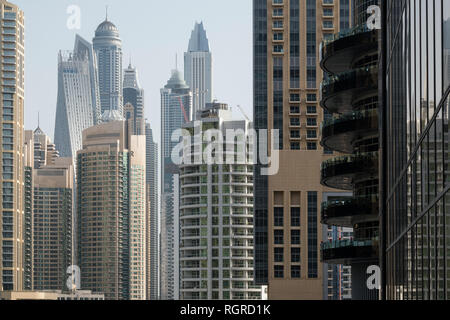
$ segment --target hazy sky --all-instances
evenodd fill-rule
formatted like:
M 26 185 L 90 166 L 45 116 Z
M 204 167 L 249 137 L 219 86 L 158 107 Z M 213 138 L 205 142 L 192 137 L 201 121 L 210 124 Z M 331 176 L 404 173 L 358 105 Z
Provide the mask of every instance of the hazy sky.
M 57 55 L 59 50 L 72 50 L 76 32 L 91 42 L 96 28 L 105 18 L 105 6 L 109 6 L 109 20 L 116 24 L 123 42 L 124 60 L 124 67 L 128 66 L 130 55 L 133 63 L 138 69 L 141 86 L 145 89 L 145 113 L 155 131 L 156 140 L 160 138 L 160 90 L 166 83 L 175 64 L 175 55 L 178 54 L 178 68 L 183 71 L 183 53 L 187 49 L 189 37 L 196 21 L 203 21 L 207 32 L 213 57 L 214 98 L 232 105 L 235 117 L 243 117 L 235 106 L 240 104 L 251 118 L 252 114 L 252 24 L 251 1 L 246 0 L 101 0 L 9 0 L 24 9 L 26 20 L 26 84 L 25 125 L 27 129 L 34 129 L 37 125 L 38 112 L 40 112 L 40 127 L 53 138 L 57 96 Z M 67 25 L 68 15 L 67 8 L 71 5 L 78 5 L 81 10 L 81 30 L 68 30 Z

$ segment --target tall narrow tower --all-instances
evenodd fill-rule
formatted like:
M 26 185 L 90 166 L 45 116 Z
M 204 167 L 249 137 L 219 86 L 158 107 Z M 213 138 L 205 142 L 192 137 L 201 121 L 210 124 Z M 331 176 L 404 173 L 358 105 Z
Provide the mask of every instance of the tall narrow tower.
M 208 39 L 204 28 L 203 23 L 196 23 L 189 42 L 188 50 L 184 55 L 184 75 L 186 83 L 191 89 L 193 93 L 193 116 L 195 117 L 198 111 L 205 108 L 205 104 L 212 102 L 213 93 L 212 76 L 212 55 L 210 51 Z
M 23 290 L 24 262 L 23 248 L 24 240 L 24 177 L 25 173 L 23 159 L 24 129 L 24 57 L 25 53 L 24 44 L 24 14 L 17 6 L 6 1 L 0 0 L 0 27 L 2 35 L 1 67 L 3 80 L 0 86 L 0 92 L 3 108 L 3 117 L 0 123 L 2 144 L 0 151 L 0 159 L 2 163 L 2 172 L 0 176 L 1 187 L 0 191 L 1 195 L 0 210 L 2 217 L 0 221 L 0 269 L 0 291 Z
M 172 161 L 171 155 L 173 150 L 177 143 L 171 140 L 172 135 L 175 130 L 179 129 L 191 119 L 192 93 L 182 78 L 181 74 L 178 70 L 174 70 L 167 84 L 161 91 L 161 137 L 162 141 L 161 178 L 161 242 L 160 273 L 161 299 L 166 300 L 178 299 L 177 295 L 178 287 L 177 289 L 178 270 L 175 266 L 177 259 L 178 251 L 174 249 L 177 244 L 178 229 L 175 222 L 177 217 L 176 202 L 177 197 L 176 193 L 177 187 L 174 182 L 174 178 L 179 172 L 178 168 Z
M 123 84 L 122 53 L 122 42 L 119 36 L 119 32 L 117 28 L 112 22 L 108 21 L 108 17 L 106 17 L 105 21 L 100 24 L 96 30 L 93 42 L 94 49 L 97 56 L 100 94 L 101 108 L 101 114 L 111 109 L 114 110 L 118 110 L 122 115 L 123 109 L 123 95 L 122 88 Z
M 123 91 L 124 106 L 131 103 L 132 109 L 130 113 L 132 117 L 133 130 L 133 134 L 140 135 L 145 135 L 144 103 L 144 90 L 140 88 L 137 69 L 131 66 L 131 62 L 127 69 L 124 70 Z M 127 110 L 124 110 L 126 120 L 130 120 L 128 115 L 127 117 Z
M 61 51 L 58 58 L 58 90 L 57 105 L 55 125 L 55 145 L 61 157 L 69 157 L 74 158 L 77 151 L 81 149 L 82 145 L 82 131 L 94 125 L 98 120 L 100 115 L 99 104 L 97 68 L 96 58 L 93 51 L 92 45 L 77 34 L 76 38 L 74 51 L 65 52 Z

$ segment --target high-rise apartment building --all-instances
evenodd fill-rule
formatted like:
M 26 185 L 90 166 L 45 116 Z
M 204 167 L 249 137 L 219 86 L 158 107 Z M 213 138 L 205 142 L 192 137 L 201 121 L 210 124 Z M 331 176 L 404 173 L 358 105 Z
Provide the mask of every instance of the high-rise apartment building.
M 324 263 L 323 272 L 324 270 L 324 293 L 323 300 L 352 300 L 351 275 L 351 265 L 331 264 Z M 329 242 L 345 240 L 351 240 L 353 236 L 353 229 L 351 228 L 332 226 L 327 226 L 323 233 L 325 235 L 324 242 Z
M 26 290 L 62 290 L 66 288 L 66 270 L 72 264 L 73 244 L 73 235 L 72 231 L 73 221 L 73 185 L 74 177 L 73 162 L 71 158 L 59 158 L 55 146 L 47 135 L 38 127 L 34 132 L 30 131 L 25 131 L 25 163 L 30 175 L 25 184 L 26 212 L 25 216 L 27 229 L 25 240 L 26 257 L 31 255 L 31 275 L 29 276 L 26 268 L 26 280 L 30 279 L 31 285 L 27 285 Z
M 108 21 L 108 17 L 106 17 L 105 21 L 99 25 L 95 32 L 95 36 L 93 40 L 93 46 L 96 56 L 98 64 L 98 74 L 100 98 L 101 108 L 100 107 L 101 114 L 109 110 L 117 110 L 121 115 L 123 112 L 123 74 L 122 59 L 123 55 L 122 48 L 122 42 L 117 28 L 112 22 Z
M 157 300 L 159 297 L 159 195 L 158 191 L 159 187 L 158 183 L 159 179 L 158 175 L 159 171 L 158 162 L 158 145 L 154 140 L 153 131 L 149 123 L 146 123 L 145 127 L 146 139 L 146 180 L 147 213 L 147 253 L 149 260 L 147 263 L 147 275 L 148 279 L 147 298 L 151 300 Z
M 383 42 L 382 91 L 382 160 L 381 190 L 382 218 L 381 229 L 382 249 L 380 254 L 383 278 L 382 287 L 382 298 L 395 300 L 448 300 L 450 296 L 450 167 L 449 131 L 450 71 L 449 55 L 450 41 L 450 1 L 382 1 Z
M 25 201 L 24 197 L 25 169 L 23 156 L 24 134 L 24 96 L 25 70 L 24 66 L 25 60 L 25 28 L 24 13 L 15 4 L 0 0 L 0 20 L 1 44 L 2 48 L 1 55 L 2 80 L 0 93 L 2 104 L 1 136 L 2 144 L 0 155 L 2 163 L 2 169 L 0 180 L 2 186 L 1 193 L 2 200 L 0 206 L 1 217 L 0 222 L 0 282 L 0 291 L 22 290 L 24 286 L 24 207 Z
M 323 299 L 323 272 L 319 257 L 320 242 L 323 238 L 320 222 L 320 204 L 328 195 L 337 192 L 320 184 L 320 163 L 330 157 L 330 151 L 322 148 L 319 142 L 320 137 L 319 126 L 325 115 L 319 106 L 320 94 L 319 89 L 323 76 L 319 63 L 319 48 L 323 38 L 332 38 L 333 34 L 350 27 L 351 0 L 253 0 L 254 30 L 254 126 L 256 130 L 279 130 L 279 140 L 269 143 L 275 147 L 278 141 L 279 157 L 279 172 L 271 176 L 262 175 L 260 170 L 265 167 L 258 162 L 255 166 L 255 277 L 257 284 L 268 285 L 269 299 Z
M 172 160 L 172 151 L 178 142 L 172 140 L 172 135 L 176 130 L 180 130 L 184 124 L 192 120 L 192 92 L 183 79 L 181 74 L 178 70 L 174 70 L 167 84 L 161 91 L 161 181 L 161 248 L 160 271 L 160 281 L 161 299 L 166 300 L 178 299 L 176 292 L 178 292 L 177 284 L 179 278 L 177 269 L 174 262 L 178 261 L 178 251 L 176 250 L 178 233 L 178 225 L 174 222 L 178 217 L 178 212 L 175 207 L 178 205 L 175 200 L 175 189 L 179 189 L 174 183 L 174 176 L 178 174 L 179 170 Z
M 196 120 L 183 126 L 190 144 L 184 146 L 184 162 L 180 166 L 180 299 L 189 300 L 244 300 L 261 299 L 261 287 L 253 284 L 253 163 L 250 133 L 253 125 L 248 120 L 233 121 L 228 105 L 219 103 L 212 103 L 197 114 Z M 193 159 L 207 147 L 205 142 L 196 143 L 195 137 L 207 135 L 209 130 L 215 130 L 222 136 L 227 149 L 221 154 L 216 155 L 222 159 L 213 164 L 205 163 L 205 156 L 200 161 Z M 234 132 L 237 138 L 230 141 L 226 140 L 228 131 Z M 232 163 L 225 162 L 231 157 Z
M 123 100 L 124 106 L 130 103 L 132 107 L 129 111 L 124 107 L 124 115 L 127 120 L 132 116 L 133 131 L 132 129 L 133 134 L 138 135 L 145 135 L 145 129 L 144 106 L 144 90 L 140 87 L 138 77 L 137 69 L 132 67 L 131 62 L 127 69 L 124 70 L 123 91 Z
M 81 278 L 81 287 L 96 293 L 104 293 L 106 299 L 133 300 L 143 300 L 146 296 L 146 238 L 145 169 L 145 135 L 138 136 L 128 132 L 126 122 L 115 117 L 107 118 L 106 112 L 102 124 L 83 130 L 83 148 L 77 153 L 77 194 L 78 236 L 78 264 L 82 271 Z
M 76 152 L 82 148 L 82 131 L 94 125 L 99 121 L 100 113 L 100 107 L 97 74 L 97 61 L 91 44 L 78 35 L 76 37 L 74 50 L 71 52 L 60 52 L 58 58 L 58 93 L 54 135 L 56 147 L 61 157 L 71 157 L 75 160 Z
M 66 289 L 67 269 L 72 263 L 72 246 L 73 170 L 72 158 L 58 158 L 53 165 L 49 165 L 33 171 L 33 195 L 34 199 L 33 204 L 33 290 L 61 290 Z
M 191 35 L 187 52 L 184 55 L 184 78 L 187 84 L 190 88 L 193 94 L 193 116 L 195 117 L 198 111 L 204 108 L 206 104 L 212 102 L 213 93 L 212 64 L 212 55 L 210 51 L 209 42 L 202 22 L 200 23 L 196 23 Z

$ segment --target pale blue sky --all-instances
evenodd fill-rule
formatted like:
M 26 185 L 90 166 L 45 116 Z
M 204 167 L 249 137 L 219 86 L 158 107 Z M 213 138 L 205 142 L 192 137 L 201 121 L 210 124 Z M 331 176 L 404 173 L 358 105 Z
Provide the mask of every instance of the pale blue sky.
M 214 97 L 223 102 L 229 103 L 233 108 L 235 117 L 243 117 L 235 106 L 240 104 L 251 118 L 252 112 L 252 5 L 250 0 L 107 0 L 9 0 L 24 9 L 26 20 L 26 88 L 25 125 L 27 129 L 34 129 L 37 125 L 37 116 L 39 111 L 41 128 L 53 138 L 57 95 L 57 54 L 60 49 L 72 50 L 76 32 L 91 42 L 96 28 L 105 18 L 105 6 L 109 5 L 109 18 L 119 29 L 123 44 L 125 68 L 131 55 L 133 64 L 138 68 L 141 86 L 145 89 L 146 115 L 155 131 L 155 136 L 159 141 L 160 133 L 160 96 L 159 91 L 166 83 L 175 64 L 175 54 L 178 53 L 178 68 L 183 71 L 183 53 L 187 49 L 189 37 L 196 21 L 203 21 L 207 32 L 213 57 Z M 66 25 L 69 16 L 66 12 L 69 5 L 78 5 L 81 9 L 81 30 L 69 30 Z

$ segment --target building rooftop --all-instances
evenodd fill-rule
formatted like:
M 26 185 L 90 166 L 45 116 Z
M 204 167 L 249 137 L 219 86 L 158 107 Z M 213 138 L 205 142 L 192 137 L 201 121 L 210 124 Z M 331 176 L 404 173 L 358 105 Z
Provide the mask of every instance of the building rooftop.
M 189 40 L 188 52 L 209 52 L 209 42 L 202 22 L 198 23 L 196 23 L 191 35 L 190 42 Z

